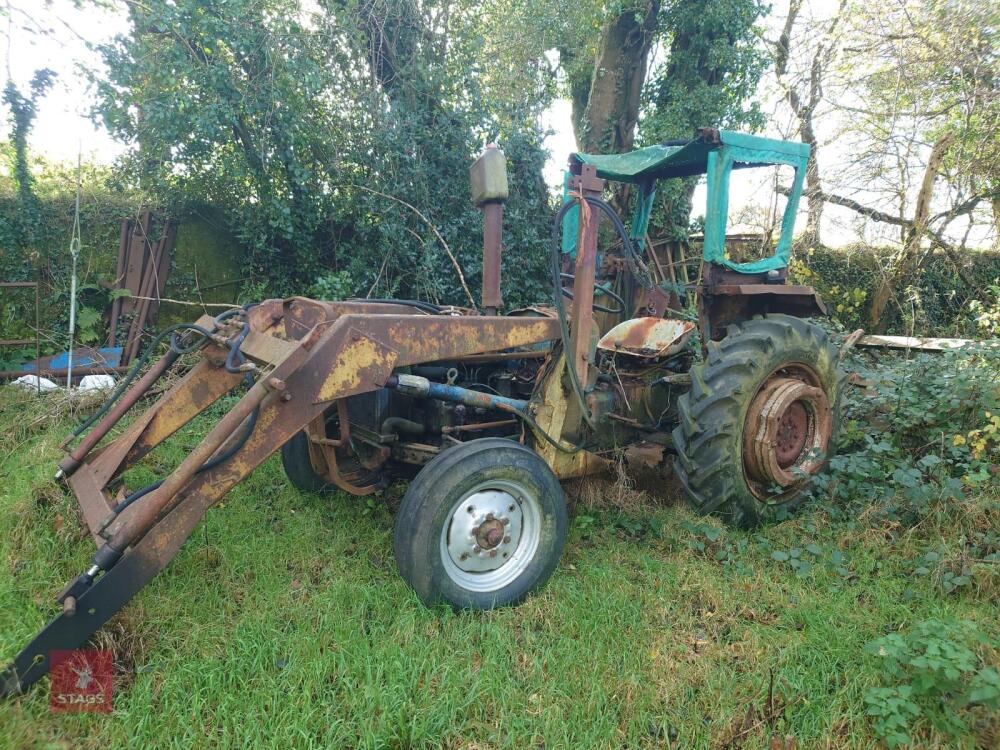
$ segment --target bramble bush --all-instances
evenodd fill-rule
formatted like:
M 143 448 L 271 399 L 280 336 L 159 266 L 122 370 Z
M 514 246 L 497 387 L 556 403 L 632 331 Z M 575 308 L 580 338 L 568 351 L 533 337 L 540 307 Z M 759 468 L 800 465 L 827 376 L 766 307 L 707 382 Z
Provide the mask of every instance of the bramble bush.
M 996 336 L 1000 328 L 1000 252 L 969 250 L 961 253 L 964 277 L 975 283 L 970 288 L 949 258 L 940 252 L 933 252 L 928 260 L 908 282 L 906 288 L 896 290 L 897 304 L 891 302 L 885 313 L 889 332 L 931 336 L 949 336 L 976 338 Z M 792 282 L 814 286 L 827 305 L 831 319 L 843 329 L 850 330 L 867 325 L 871 300 L 892 248 L 849 246 L 835 248 L 795 246 L 789 271 Z
M 967 729 L 966 712 L 980 708 L 992 711 L 1000 709 L 1000 674 L 977 653 L 977 649 L 996 645 L 975 623 L 967 620 L 931 620 L 918 623 L 904 633 L 891 633 L 869 643 L 865 650 L 882 661 L 884 684 L 867 689 L 864 698 L 869 716 L 873 718 L 875 730 L 889 748 L 911 743 L 911 724 L 922 717 L 948 736 L 957 737 Z
M 895 354 L 854 354 L 846 364 L 848 370 L 857 373 L 866 390 L 847 399 L 838 448 L 826 471 L 814 478 L 811 491 L 835 516 L 853 514 L 860 504 L 875 504 L 880 514 L 903 523 L 914 523 L 936 503 L 962 499 L 965 493 L 1000 482 L 1000 342 L 988 343 L 940 353 L 916 353 L 906 357 Z
M 987 299 L 972 299 L 969 304 L 969 311 L 973 318 L 980 333 L 985 336 L 994 337 L 1000 336 L 1000 277 L 987 287 Z

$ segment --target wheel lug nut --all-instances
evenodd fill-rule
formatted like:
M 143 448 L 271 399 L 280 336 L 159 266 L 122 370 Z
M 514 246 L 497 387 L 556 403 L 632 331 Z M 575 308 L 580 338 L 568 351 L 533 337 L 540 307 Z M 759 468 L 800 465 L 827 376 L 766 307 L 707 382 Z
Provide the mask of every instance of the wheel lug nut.
M 509 535 L 504 537 L 503 542 L 505 544 L 509 544 L 511 541 L 511 535 L 510 537 Z
M 494 520 L 494 514 L 492 513 L 488 513 L 486 517 L 486 520 L 490 521 Z
M 505 526 L 510 524 L 510 518 L 504 518 L 502 521 L 503 525 L 505 525 Z
M 482 549 L 478 544 L 473 547 L 473 552 L 478 553 L 479 553 L 483 550 Z

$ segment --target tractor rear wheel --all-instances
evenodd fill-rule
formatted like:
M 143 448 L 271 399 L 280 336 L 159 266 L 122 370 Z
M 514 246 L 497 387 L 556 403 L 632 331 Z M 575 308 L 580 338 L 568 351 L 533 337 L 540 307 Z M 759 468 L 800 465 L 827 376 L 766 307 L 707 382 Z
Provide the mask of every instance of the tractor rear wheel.
M 541 457 L 522 445 L 504 438 L 484 438 L 469 441 L 441 453 L 423 467 L 407 490 L 395 520 L 394 544 L 396 561 L 401 574 L 426 604 L 444 602 L 456 608 L 485 609 L 516 604 L 547 581 L 557 564 L 565 543 L 568 522 L 564 493 L 555 475 Z
M 328 469 L 321 447 L 312 444 L 306 430 L 302 430 L 281 447 L 281 458 L 284 471 L 291 484 L 301 491 L 331 496 L 341 491 L 328 475 Z M 370 460 L 363 463 L 360 456 L 351 448 L 334 448 L 337 454 L 337 466 L 342 476 L 356 486 L 381 486 L 385 483 L 382 469 Z M 326 437 L 334 437 L 340 433 L 336 407 L 326 413 Z
M 674 466 L 692 504 L 700 513 L 716 513 L 734 525 L 751 527 L 774 516 L 779 508 L 792 509 L 801 503 L 810 477 L 822 468 L 833 449 L 839 428 L 845 375 L 839 367 L 839 352 L 821 328 L 795 317 L 771 313 L 731 327 L 723 341 L 709 343 L 707 359 L 691 367 L 692 389 L 678 400 L 680 422 L 673 432 L 677 456 Z

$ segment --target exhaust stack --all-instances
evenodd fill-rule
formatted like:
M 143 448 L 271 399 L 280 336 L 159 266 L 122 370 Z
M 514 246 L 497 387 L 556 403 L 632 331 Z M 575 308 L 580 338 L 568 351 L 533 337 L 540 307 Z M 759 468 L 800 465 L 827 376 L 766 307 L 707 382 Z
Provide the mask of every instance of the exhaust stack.
M 482 210 L 484 219 L 482 303 L 486 315 L 496 315 L 502 303 L 500 287 L 503 213 L 503 206 L 508 197 L 508 186 L 505 155 L 495 144 L 489 144 L 481 156 L 475 161 L 470 169 L 470 177 L 473 203 Z

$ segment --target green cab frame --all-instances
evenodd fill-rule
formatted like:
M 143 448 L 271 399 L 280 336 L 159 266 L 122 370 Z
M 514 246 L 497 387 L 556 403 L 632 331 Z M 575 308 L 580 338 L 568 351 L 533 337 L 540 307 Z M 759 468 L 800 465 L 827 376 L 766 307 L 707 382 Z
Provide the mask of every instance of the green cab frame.
M 704 174 L 708 178 L 703 251 L 704 260 L 741 274 L 759 274 L 786 268 L 789 263 L 795 222 L 811 148 L 807 144 L 768 138 L 730 131 L 705 128 L 692 140 L 650 146 L 623 154 L 602 155 L 578 153 L 571 154 L 567 183 L 570 174 L 578 174 L 585 163 L 594 166 L 599 178 L 638 185 L 639 194 L 631 221 L 630 237 L 641 251 L 655 199 L 657 182 L 662 179 L 680 178 Z M 728 212 L 730 176 L 733 170 L 786 164 L 795 170 L 783 215 L 780 234 L 772 256 L 739 264 L 727 258 L 725 244 Z M 563 227 L 563 252 L 575 253 L 578 218 L 578 207 L 568 211 Z

